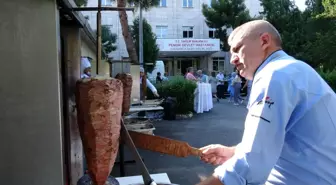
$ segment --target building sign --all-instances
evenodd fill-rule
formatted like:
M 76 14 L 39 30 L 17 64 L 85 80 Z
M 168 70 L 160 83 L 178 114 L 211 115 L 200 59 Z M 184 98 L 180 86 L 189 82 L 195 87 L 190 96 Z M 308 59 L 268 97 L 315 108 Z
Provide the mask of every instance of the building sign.
M 159 47 L 160 51 L 216 51 L 220 51 L 220 43 L 219 39 L 157 39 L 157 43 Z

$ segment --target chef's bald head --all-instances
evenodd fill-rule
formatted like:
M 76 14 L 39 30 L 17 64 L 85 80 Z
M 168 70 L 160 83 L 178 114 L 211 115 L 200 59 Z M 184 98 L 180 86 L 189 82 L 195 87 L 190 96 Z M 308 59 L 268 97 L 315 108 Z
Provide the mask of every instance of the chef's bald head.
M 251 21 L 244 24 L 240 26 L 233 30 L 228 39 L 228 43 L 231 47 L 235 42 L 237 42 L 245 38 L 249 38 L 255 39 L 259 38 L 262 34 L 267 33 L 272 36 L 271 37 L 271 38 L 276 46 L 281 47 L 282 42 L 281 37 L 279 33 L 275 27 L 267 21 L 263 20 L 254 20 L 256 21 Z

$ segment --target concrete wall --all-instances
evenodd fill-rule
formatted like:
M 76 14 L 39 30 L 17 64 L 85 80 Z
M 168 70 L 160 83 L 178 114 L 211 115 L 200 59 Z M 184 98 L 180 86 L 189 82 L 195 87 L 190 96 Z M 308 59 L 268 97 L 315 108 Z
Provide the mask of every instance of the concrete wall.
M 89 40 L 85 38 L 84 37 L 84 32 L 82 32 L 81 35 L 81 41 L 82 39 L 81 46 L 81 56 L 91 57 L 94 60 L 92 61 L 91 62 L 91 68 L 92 74 L 96 74 L 96 52 L 92 46 L 94 43 Z
M 0 178 L 1 184 L 8 185 L 64 185 L 63 167 L 62 126 L 60 82 L 60 72 L 58 44 L 58 32 L 57 9 L 55 0 L 1 0 L 0 13 L 0 54 L 1 58 L 0 89 L 0 98 L 1 102 L 0 111 L 0 140 L 1 144 L 0 157 Z

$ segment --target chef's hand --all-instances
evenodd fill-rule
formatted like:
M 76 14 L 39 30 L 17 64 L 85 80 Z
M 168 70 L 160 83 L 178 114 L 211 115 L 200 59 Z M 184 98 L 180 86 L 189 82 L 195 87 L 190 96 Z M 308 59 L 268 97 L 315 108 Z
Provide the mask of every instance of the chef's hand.
M 212 144 L 214 145 L 209 145 L 204 147 L 200 149 L 202 152 L 201 160 L 202 160 L 207 163 L 214 165 L 221 165 L 233 156 L 235 151 L 235 147 L 227 147 L 222 145 L 216 144 Z
M 152 93 L 154 94 L 155 97 L 160 97 L 158 93 L 156 91 Z

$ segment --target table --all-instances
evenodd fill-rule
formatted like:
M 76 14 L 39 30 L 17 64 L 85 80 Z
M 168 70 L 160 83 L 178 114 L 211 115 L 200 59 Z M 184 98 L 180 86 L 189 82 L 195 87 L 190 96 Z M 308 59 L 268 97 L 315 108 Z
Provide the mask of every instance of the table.
M 143 179 L 141 175 L 137 176 L 132 176 L 116 178 L 118 181 L 120 185 L 133 185 L 144 184 L 144 183 Z M 151 174 L 152 179 L 158 184 L 171 184 L 170 180 L 167 174 L 168 173 L 161 173 L 157 174 Z
M 213 108 L 213 101 L 212 97 L 211 84 L 207 83 L 197 83 L 197 87 L 194 94 L 195 94 L 194 105 L 194 109 L 196 113 L 201 113 L 209 111 Z
M 142 105 L 132 106 L 130 106 L 129 114 L 130 113 L 145 111 L 156 111 L 165 109 L 161 106 L 160 105 L 162 101 L 154 100 L 148 100 L 144 101 Z

